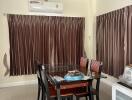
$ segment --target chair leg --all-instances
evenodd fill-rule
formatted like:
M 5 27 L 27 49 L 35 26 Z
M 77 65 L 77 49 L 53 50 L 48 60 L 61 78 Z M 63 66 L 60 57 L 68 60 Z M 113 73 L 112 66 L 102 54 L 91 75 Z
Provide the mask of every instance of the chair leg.
M 73 100 L 73 96 L 71 96 L 70 95 L 69 100 Z
M 73 100 L 71 96 L 69 97 L 65 97 L 61 99 L 63 100 Z
M 39 85 L 38 88 L 38 95 L 37 100 L 40 100 L 40 90 L 41 92 L 40 88 L 41 89 Z
M 45 92 L 43 88 L 41 88 L 41 99 L 39 100 L 47 100 L 47 97 Z
M 79 97 L 76 96 L 76 100 L 79 100 Z
M 88 100 L 88 98 L 89 97 L 85 96 L 85 99 Z
M 96 100 L 99 100 L 99 95 L 96 95 Z
M 41 87 L 40 96 L 40 100 L 46 100 L 46 95 L 42 88 Z
M 70 96 L 69 98 L 68 96 L 66 100 L 71 100 Z

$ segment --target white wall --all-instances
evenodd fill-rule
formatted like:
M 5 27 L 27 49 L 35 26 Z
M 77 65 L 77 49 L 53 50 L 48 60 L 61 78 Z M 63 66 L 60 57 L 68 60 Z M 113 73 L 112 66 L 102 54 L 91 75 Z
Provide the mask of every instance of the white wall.
M 86 14 L 87 14 L 86 21 L 85 37 L 85 44 L 84 44 L 88 59 L 89 58 L 90 59 L 95 58 L 95 53 L 96 55 L 95 51 L 94 47 L 95 49 L 95 40 L 94 42 L 95 36 L 96 28 L 94 27 L 96 23 L 96 19 L 95 21 L 96 17 L 96 0 L 88 0 L 88 2 L 87 6 L 88 6 Z
M 9 57 L 9 40 L 8 25 L 7 21 L 6 14 L 25 14 L 27 15 L 32 14 L 39 15 L 43 15 L 43 13 L 33 13 L 29 12 L 28 7 L 28 0 L 0 0 L 0 83 L 2 84 L 10 82 L 17 82 L 29 80 L 34 80 L 36 79 L 35 75 L 20 76 L 10 77 L 9 75 L 5 76 L 4 75 L 6 70 L 3 64 L 3 57 L 5 53 L 7 53 L 8 59 L 8 65 L 10 60 Z M 93 57 L 93 36 L 94 28 L 93 30 L 94 21 L 96 20 L 94 20 L 96 12 L 96 0 L 63 0 L 64 8 L 63 15 L 66 16 L 80 16 L 85 17 L 86 21 L 85 38 L 85 49 L 88 56 L 89 57 Z
M 97 1 L 97 5 L 96 9 L 97 7 L 97 11 L 96 15 L 100 15 L 114 10 L 119 9 L 126 6 L 131 5 L 132 5 L 132 0 L 96 0 Z

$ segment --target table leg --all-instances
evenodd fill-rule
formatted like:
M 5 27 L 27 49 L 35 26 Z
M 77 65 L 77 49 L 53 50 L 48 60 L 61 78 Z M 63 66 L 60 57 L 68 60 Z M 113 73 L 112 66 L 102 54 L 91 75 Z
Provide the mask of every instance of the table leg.
M 89 96 L 89 100 L 94 100 L 94 98 L 91 91 L 92 91 L 92 79 L 89 83 L 91 84 L 88 86 L 88 91 L 90 95 Z
M 57 88 L 57 100 L 61 100 L 60 91 L 60 84 L 58 82 L 57 86 L 56 90 Z

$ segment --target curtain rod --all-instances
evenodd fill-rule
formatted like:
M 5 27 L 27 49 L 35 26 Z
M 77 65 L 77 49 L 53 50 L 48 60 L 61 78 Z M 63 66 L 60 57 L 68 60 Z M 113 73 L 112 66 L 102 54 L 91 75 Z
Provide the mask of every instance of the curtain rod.
M 41 14 L 39 15 L 39 14 L 14 14 L 14 15 L 35 15 L 35 16 L 41 16 L 42 15 L 43 16 L 44 15 L 44 16 L 52 16 L 52 15 Z M 64 16 L 64 15 L 58 15 L 58 14 L 54 15 L 53 16 L 62 16 L 62 17 L 81 17 L 81 18 L 85 18 L 85 16 L 67 16 L 67 15 Z M 0 15 L 7 16 L 7 15 L 10 15 L 11 13 L 0 13 Z M 13 13 L 12 13 L 13 14 Z

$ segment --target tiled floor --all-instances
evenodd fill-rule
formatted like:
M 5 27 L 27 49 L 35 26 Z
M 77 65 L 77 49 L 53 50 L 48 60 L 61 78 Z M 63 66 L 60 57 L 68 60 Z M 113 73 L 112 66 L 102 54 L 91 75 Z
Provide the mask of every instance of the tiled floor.
M 0 100 L 37 100 L 37 85 L 25 85 L 27 86 L 24 85 L 22 86 L 11 87 L 5 88 L 0 88 Z
M 37 100 L 37 84 L 33 84 L 35 85 L 27 85 L 17 86 L 5 88 L 0 88 L 0 100 Z M 111 87 L 105 84 L 101 83 L 100 86 L 100 100 L 112 100 L 111 95 Z M 86 100 L 83 98 L 81 98 L 81 100 Z

